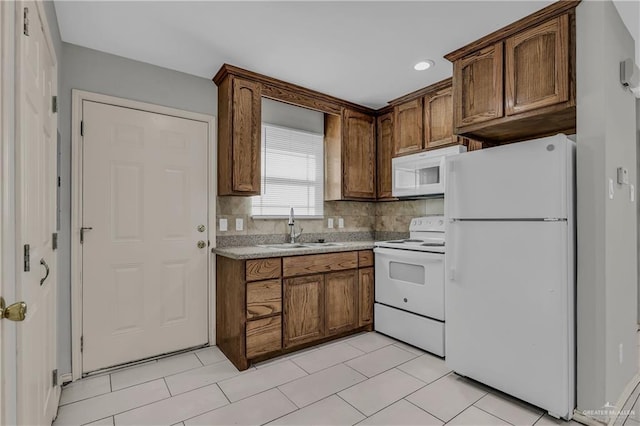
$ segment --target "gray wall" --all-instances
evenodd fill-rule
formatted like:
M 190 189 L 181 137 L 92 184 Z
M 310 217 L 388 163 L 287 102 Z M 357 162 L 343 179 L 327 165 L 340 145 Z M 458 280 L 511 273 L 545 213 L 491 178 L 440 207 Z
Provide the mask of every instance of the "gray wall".
M 59 322 L 58 359 L 59 373 L 71 373 L 70 263 L 71 157 L 71 89 L 78 89 L 171 107 L 195 112 L 217 115 L 217 88 L 212 81 L 140 62 L 127 59 L 63 42 L 60 62 L 65 70 L 61 75 L 59 95 L 60 102 L 59 119 L 59 127 L 62 142 L 61 165 L 61 217 L 60 246 L 58 254 L 59 271 L 58 276 L 59 300 L 58 310 Z M 212 70 L 212 76 L 218 70 Z
M 262 122 L 280 126 L 292 128 L 320 134 L 324 134 L 324 114 L 320 112 L 276 101 L 270 99 L 262 98 Z
M 608 178 L 616 179 L 616 168 L 620 166 L 628 168 L 631 182 L 636 182 L 636 102 L 632 94 L 624 90 L 619 82 L 619 62 L 635 54 L 634 42 L 611 0 L 582 2 L 577 9 L 577 200 L 578 254 L 577 308 L 578 326 L 577 405 L 579 410 L 600 410 L 607 402 L 616 403 L 638 369 L 638 348 L 636 331 L 637 307 L 637 223 L 636 205 L 629 200 L 629 187 L 615 184 L 615 197 L 611 201 L 607 195 Z

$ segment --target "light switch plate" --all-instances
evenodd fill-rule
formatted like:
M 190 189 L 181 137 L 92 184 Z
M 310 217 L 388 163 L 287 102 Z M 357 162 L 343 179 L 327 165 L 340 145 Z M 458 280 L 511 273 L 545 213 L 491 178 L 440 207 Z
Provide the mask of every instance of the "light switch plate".
M 224 232 L 228 230 L 228 222 L 226 218 L 220 218 L 219 221 L 219 230 L 222 232 Z
M 243 219 L 241 218 L 236 218 L 235 222 L 236 226 L 236 231 L 242 231 L 243 229 Z
M 344 219 L 342 218 L 338 218 L 338 227 L 340 228 L 344 228 Z
M 333 227 L 334 229 L 334 222 L 333 218 L 328 218 L 327 223 L 327 227 L 332 229 Z

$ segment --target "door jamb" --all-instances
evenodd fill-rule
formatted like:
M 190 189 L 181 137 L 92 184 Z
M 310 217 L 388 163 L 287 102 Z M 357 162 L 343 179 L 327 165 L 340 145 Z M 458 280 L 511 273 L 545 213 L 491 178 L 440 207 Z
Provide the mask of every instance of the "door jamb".
M 216 211 L 217 180 L 216 117 L 211 115 L 186 111 L 168 107 L 74 89 L 72 93 L 72 117 L 71 140 L 72 148 L 71 169 L 71 324 L 72 360 L 72 381 L 82 378 L 82 357 L 80 345 L 80 340 L 82 333 L 82 254 L 80 242 L 80 228 L 82 224 L 82 137 L 80 133 L 80 125 L 82 118 L 82 107 L 83 101 L 90 101 L 193 120 L 206 123 L 208 127 L 208 212 L 207 216 L 210 245 L 208 249 L 215 247 L 216 225 L 215 217 Z M 208 262 L 208 337 L 210 345 L 214 345 L 216 340 L 215 315 L 216 306 L 215 299 L 215 258 L 209 251 Z

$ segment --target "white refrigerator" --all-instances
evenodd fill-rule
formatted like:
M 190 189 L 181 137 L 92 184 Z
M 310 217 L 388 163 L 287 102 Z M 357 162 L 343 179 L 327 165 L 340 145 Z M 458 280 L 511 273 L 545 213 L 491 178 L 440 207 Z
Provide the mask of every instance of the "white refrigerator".
M 574 172 L 575 144 L 562 133 L 555 136 L 466 153 L 448 158 L 447 165 L 445 212 L 447 223 L 445 310 L 447 320 L 445 333 L 446 363 L 454 371 L 542 408 L 555 417 L 571 418 L 575 404 L 575 259 Z

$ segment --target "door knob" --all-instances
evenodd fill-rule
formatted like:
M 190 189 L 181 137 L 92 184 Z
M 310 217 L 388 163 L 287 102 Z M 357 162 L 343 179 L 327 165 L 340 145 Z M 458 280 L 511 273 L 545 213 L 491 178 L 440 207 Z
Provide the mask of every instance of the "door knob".
M 4 298 L 0 297 L 0 319 L 5 318 L 12 321 L 22 321 L 26 318 L 27 306 L 25 302 L 17 302 L 7 307 Z
M 204 225 L 200 224 L 202 225 L 198 225 L 197 230 L 200 232 L 204 232 L 206 229 L 205 225 Z
M 198 240 L 197 247 L 201 249 L 206 247 L 206 243 L 202 240 L 200 240 L 199 242 Z

